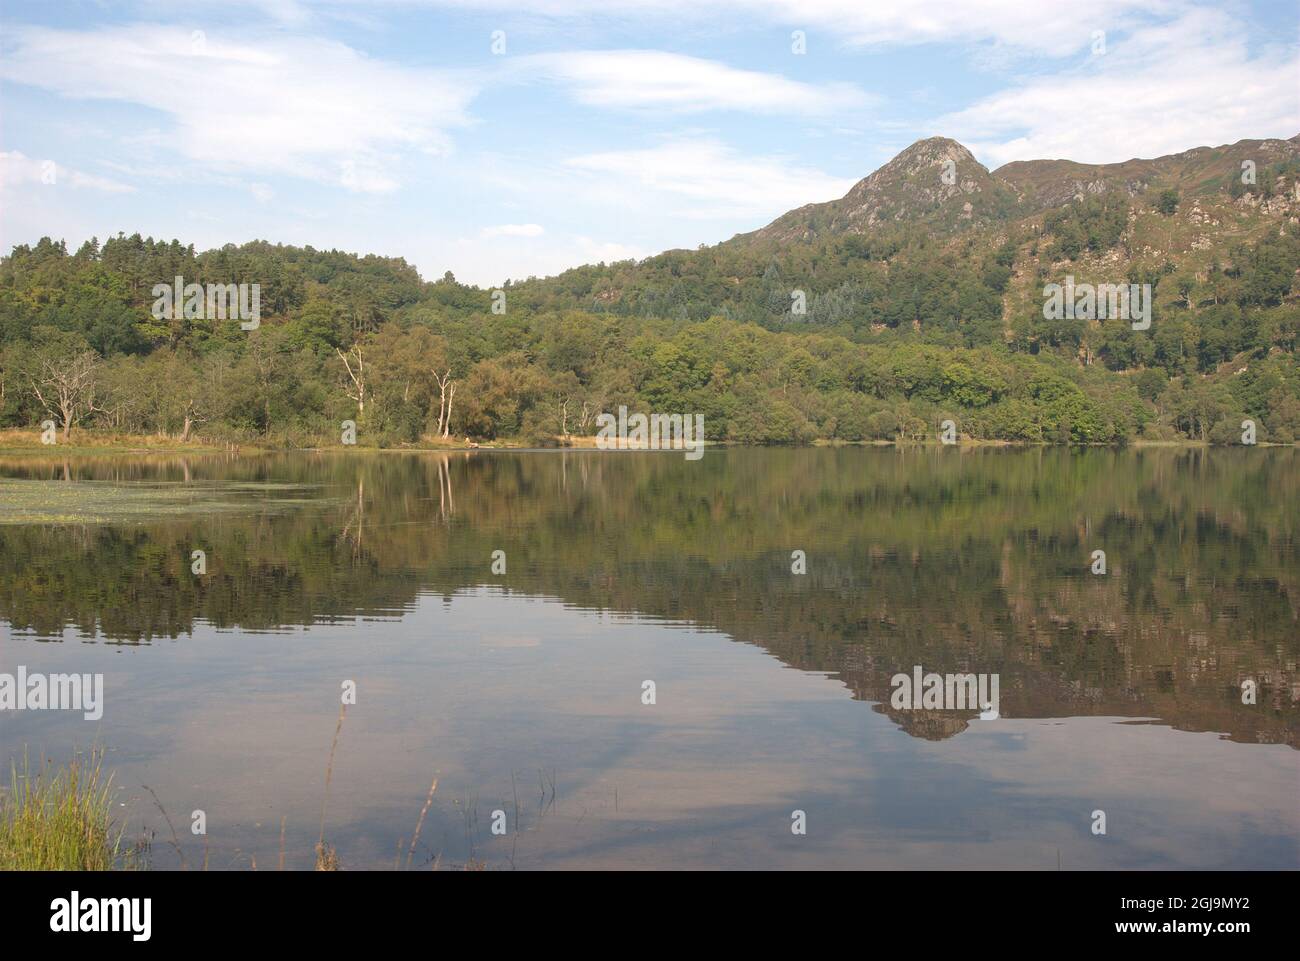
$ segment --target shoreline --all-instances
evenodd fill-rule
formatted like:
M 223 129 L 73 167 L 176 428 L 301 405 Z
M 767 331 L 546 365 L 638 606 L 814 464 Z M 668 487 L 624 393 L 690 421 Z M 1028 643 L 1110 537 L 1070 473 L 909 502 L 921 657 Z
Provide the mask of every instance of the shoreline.
M 366 445 L 288 446 L 249 443 L 243 444 L 190 442 L 186 443 L 167 442 L 155 437 L 84 437 L 67 444 L 46 445 L 35 439 L 15 437 L 16 431 L 0 435 L 0 454 L 43 454 L 52 457 L 67 455 L 183 455 L 303 453 L 434 453 L 515 452 L 681 453 L 684 448 L 646 449 L 611 449 L 598 447 L 593 437 L 554 438 L 552 443 L 539 444 L 508 438 L 491 442 L 447 444 L 410 444 L 388 447 Z M 1144 449 L 1163 448 L 1186 449 L 1232 449 L 1247 446 L 1242 444 L 1217 445 L 1198 440 L 1149 440 L 1139 438 L 1116 444 L 1064 444 L 1041 441 L 1020 441 L 967 438 L 963 437 L 954 444 L 946 444 L 934 439 L 924 439 L 851 441 L 818 438 L 806 443 L 754 445 L 705 440 L 702 446 L 710 448 L 758 448 L 781 449 L 836 448 L 939 448 L 950 446 L 962 449 Z M 1290 444 L 1262 441 L 1254 447 L 1286 449 L 1300 446 L 1300 442 Z

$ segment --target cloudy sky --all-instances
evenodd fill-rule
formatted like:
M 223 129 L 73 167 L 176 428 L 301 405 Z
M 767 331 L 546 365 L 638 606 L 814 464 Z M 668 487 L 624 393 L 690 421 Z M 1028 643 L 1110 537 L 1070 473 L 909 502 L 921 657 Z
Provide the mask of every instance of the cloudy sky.
M 1194 3 L 1181 0 L 952 0 L 517 0 L 238 0 L 107 2 L 0 0 L 0 244 L 5 249 L 51 235 L 75 246 L 88 237 L 138 232 L 208 247 L 255 239 L 406 257 L 428 278 L 449 271 L 479 285 L 717 241 L 762 225 L 793 206 L 835 198 L 917 138 L 942 134 L 963 141 L 986 166 L 1048 156 L 1107 163 L 1259 137 L 1300 134 L 1300 19 L 1295 1 Z

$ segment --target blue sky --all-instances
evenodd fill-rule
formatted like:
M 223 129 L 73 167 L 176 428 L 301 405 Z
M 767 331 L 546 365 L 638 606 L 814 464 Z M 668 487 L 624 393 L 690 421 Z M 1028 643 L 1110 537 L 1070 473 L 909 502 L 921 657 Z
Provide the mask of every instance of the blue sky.
M 5 249 L 50 235 L 70 242 L 133 231 L 208 247 L 259 239 L 405 257 L 428 278 L 450 271 L 479 285 L 723 240 L 802 204 L 833 199 L 916 139 L 941 133 L 963 141 L 986 166 L 1047 156 L 1109 163 L 1256 137 L 1290 137 L 1300 132 L 1300 19 L 1296 2 L 1198 3 L 1179 0 L 972 0 L 937 3 L 900 0 L 536 0 L 526 5 L 470 0 L 69 2 L 0 0 L 0 244 Z M 807 52 L 795 53 L 794 31 L 803 31 Z

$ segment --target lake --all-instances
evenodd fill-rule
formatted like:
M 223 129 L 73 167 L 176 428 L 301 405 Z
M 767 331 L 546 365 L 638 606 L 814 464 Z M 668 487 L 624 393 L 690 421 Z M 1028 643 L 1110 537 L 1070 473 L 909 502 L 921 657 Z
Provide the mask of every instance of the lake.
M 0 711 L 0 758 L 68 759 L 74 750 L 103 747 L 129 837 L 153 831 L 153 865 L 245 869 L 310 868 L 322 834 L 348 868 L 1191 868 L 1300 867 L 1300 451 L 1293 450 L 914 448 L 711 449 L 697 462 L 672 452 L 523 452 L 51 456 L 0 456 L 0 672 L 103 674 L 103 718 L 66 710 Z M 997 678 L 997 707 L 895 704 L 897 679 L 922 671 Z M 203 811 L 207 835 L 191 834 L 192 812 Z

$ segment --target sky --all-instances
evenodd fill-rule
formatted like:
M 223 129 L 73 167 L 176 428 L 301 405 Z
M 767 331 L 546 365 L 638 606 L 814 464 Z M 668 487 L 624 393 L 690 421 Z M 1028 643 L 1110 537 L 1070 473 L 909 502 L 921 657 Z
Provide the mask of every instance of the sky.
M 1172 0 L 746 0 L 367 0 L 151 0 L 107 2 L 0 0 L 0 251 L 50 235 L 74 249 L 89 238 L 138 233 L 208 248 L 257 239 L 405 258 L 430 280 L 446 273 L 482 286 L 725 240 L 801 205 L 834 199 L 918 138 L 940 135 L 960 140 L 990 169 L 1013 160 L 1056 158 L 1101 163 L 1300 132 L 1300 3 Z

